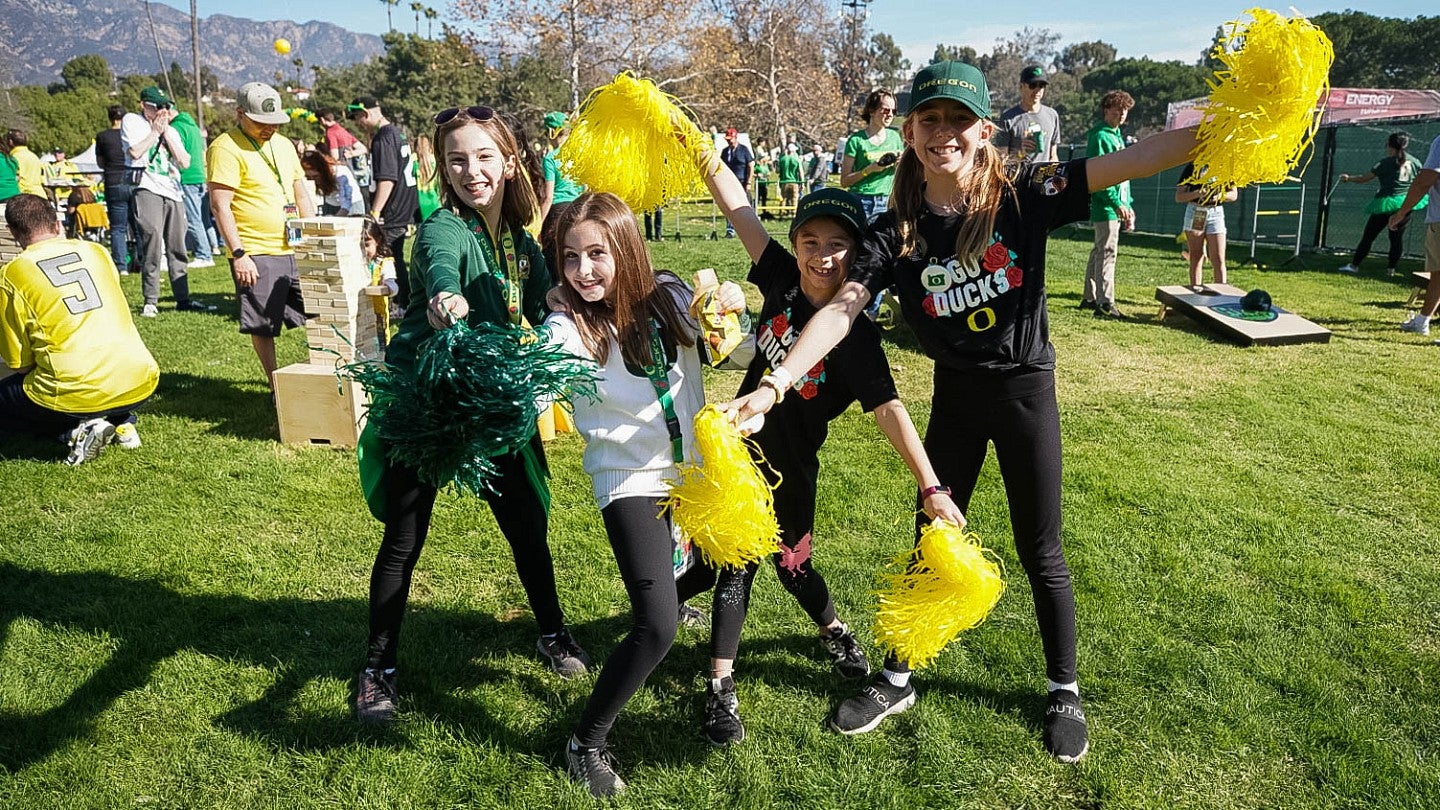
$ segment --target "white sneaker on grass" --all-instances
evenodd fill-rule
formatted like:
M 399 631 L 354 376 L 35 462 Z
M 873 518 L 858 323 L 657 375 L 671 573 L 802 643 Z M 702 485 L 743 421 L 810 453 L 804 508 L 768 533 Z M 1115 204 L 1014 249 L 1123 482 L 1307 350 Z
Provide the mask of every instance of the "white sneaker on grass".
M 69 452 L 65 460 L 66 465 L 76 466 L 95 459 L 111 440 L 115 432 L 114 426 L 105 419 L 97 417 L 84 421 L 71 431 L 68 437 Z
M 216 266 L 213 258 L 196 258 L 187 263 L 187 269 L 208 268 L 212 268 Z
M 1430 330 L 1430 317 L 1422 313 L 1416 313 L 1400 325 L 1400 331 L 1422 335 L 1428 335 Z
M 1358 273 L 1359 268 L 1352 264 L 1348 263 L 1337 270 L 1340 272 L 1350 274 Z
M 140 313 L 141 317 L 154 318 L 158 316 L 158 308 L 156 304 L 151 303 L 147 303 L 143 305 Z
M 139 449 L 142 444 L 141 439 L 135 425 L 130 423 L 124 423 L 116 426 L 113 434 L 112 443 L 128 450 Z

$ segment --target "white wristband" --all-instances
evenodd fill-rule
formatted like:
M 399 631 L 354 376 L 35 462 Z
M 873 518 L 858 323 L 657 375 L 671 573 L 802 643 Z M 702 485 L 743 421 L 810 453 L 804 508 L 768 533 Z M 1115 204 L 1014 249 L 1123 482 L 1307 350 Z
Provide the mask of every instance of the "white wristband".
M 776 384 L 783 388 L 790 388 L 794 382 L 794 377 L 792 373 L 782 367 L 777 367 L 772 370 L 769 376 L 775 380 Z

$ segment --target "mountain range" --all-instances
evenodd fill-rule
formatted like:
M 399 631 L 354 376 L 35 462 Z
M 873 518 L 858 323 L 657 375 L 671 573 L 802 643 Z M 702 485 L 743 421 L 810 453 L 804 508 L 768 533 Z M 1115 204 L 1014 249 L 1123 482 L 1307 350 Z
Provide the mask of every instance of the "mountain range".
M 189 73 L 191 62 L 189 15 L 163 3 L 150 3 L 156 34 L 152 39 L 144 0 L 0 0 L 0 41 L 6 46 L 0 53 L 0 85 L 48 84 L 59 80 L 62 66 L 76 56 L 91 54 L 103 55 L 116 75 L 151 74 L 167 69 L 173 60 Z M 272 81 L 277 70 L 294 77 L 293 58 L 302 58 L 306 66 L 338 67 L 359 62 L 384 52 L 382 39 L 323 22 L 258 21 L 217 14 L 199 19 L 201 65 L 209 67 L 224 85 L 234 87 L 251 80 Z M 278 38 L 288 39 L 293 49 L 287 56 L 277 55 L 272 44 Z M 160 59 L 155 54 L 158 39 Z M 309 70 L 301 79 L 309 81 Z

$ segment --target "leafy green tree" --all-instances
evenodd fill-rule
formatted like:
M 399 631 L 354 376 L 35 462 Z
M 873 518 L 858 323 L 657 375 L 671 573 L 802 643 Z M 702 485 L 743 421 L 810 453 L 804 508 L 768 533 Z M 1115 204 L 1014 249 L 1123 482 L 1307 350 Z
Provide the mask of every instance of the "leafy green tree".
M 1078 78 L 1082 77 L 1090 71 L 1114 63 L 1117 53 L 1116 47 L 1100 40 L 1070 44 L 1062 49 L 1056 61 L 1057 69 Z
M 937 44 L 934 52 L 930 60 L 930 64 L 935 64 L 944 61 L 959 61 L 971 64 L 978 63 L 979 54 L 974 48 L 967 46 Z
M 98 54 L 91 54 L 77 57 L 65 63 L 61 70 L 61 75 L 68 89 L 92 88 L 109 89 L 113 79 L 111 70 L 106 60 Z
M 1346 10 L 1319 14 L 1310 19 L 1331 38 L 1336 54 L 1330 74 L 1331 85 L 1345 87 L 1417 88 L 1432 89 L 1440 85 L 1440 49 L 1435 48 L 1440 39 L 1440 16 L 1418 16 L 1413 19 L 1380 17 L 1363 12 Z
M 894 89 L 906 83 L 911 77 L 911 64 L 890 35 L 885 33 L 876 33 L 871 37 L 869 47 L 869 65 L 873 83 L 877 86 Z
M 1069 133 L 1084 132 L 1099 119 L 1098 102 L 1105 93 L 1114 90 L 1125 90 L 1135 99 L 1135 106 L 1130 112 L 1126 130 L 1142 135 L 1163 129 L 1168 103 L 1204 95 L 1209 91 L 1204 78 L 1209 74 L 1202 68 L 1177 61 L 1154 61 L 1147 58 L 1135 59 L 1126 58 L 1091 71 L 1081 81 L 1081 91 L 1055 105 L 1062 115 L 1062 124 Z

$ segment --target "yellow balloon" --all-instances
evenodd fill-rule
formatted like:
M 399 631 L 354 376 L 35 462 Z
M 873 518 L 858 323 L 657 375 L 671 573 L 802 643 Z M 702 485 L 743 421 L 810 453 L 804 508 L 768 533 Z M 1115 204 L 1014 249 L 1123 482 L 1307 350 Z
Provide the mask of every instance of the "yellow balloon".
M 274 49 L 276 53 L 282 56 L 288 54 L 291 50 L 291 44 L 286 38 L 277 38 L 273 44 Z

